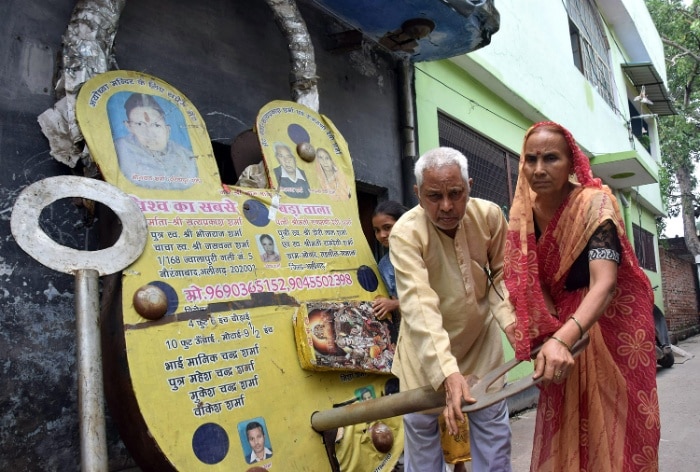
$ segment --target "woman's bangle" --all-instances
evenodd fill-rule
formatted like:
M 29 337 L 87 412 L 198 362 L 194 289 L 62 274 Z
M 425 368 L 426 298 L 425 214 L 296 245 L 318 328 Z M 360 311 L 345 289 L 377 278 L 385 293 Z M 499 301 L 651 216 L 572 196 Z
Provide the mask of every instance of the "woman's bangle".
M 583 338 L 584 335 L 584 331 L 582 325 L 573 315 L 569 318 L 574 321 L 578 327 L 580 332 L 580 339 Z
M 558 342 L 567 348 L 567 349 L 570 353 L 572 351 L 572 347 L 564 341 L 561 339 L 555 336 L 550 336 L 550 339 L 552 339 Z

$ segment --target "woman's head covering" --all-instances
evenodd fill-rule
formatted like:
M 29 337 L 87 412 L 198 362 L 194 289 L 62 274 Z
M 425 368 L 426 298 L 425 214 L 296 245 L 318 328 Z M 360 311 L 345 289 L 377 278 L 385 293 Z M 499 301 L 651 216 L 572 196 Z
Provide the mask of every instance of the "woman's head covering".
M 572 157 L 574 169 L 577 181 L 582 185 L 586 187 L 595 187 L 600 188 L 602 185 L 600 179 L 594 178 L 591 171 L 589 158 L 583 152 L 576 143 L 571 133 L 565 128 L 557 123 L 549 121 L 543 121 L 532 125 L 527 131 L 523 140 L 523 149 L 521 153 L 519 166 L 521 171 L 524 160 L 524 147 L 528 138 L 537 131 L 545 129 L 551 131 L 561 134 L 565 139 L 569 147 L 570 153 Z

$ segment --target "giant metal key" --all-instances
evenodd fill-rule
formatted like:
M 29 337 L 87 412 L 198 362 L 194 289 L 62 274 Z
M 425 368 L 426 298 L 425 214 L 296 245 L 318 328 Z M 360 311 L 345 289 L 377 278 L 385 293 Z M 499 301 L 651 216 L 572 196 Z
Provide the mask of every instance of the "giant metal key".
M 99 323 L 99 276 L 113 274 L 127 267 L 140 256 L 146 244 L 147 226 L 145 218 L 135 202 L 118 188 L 99 180 L 74 176 L 59 176 L 44 179 L 29 186 L 22 191 L 14 205 L 11 220 L 11 231 L 19 246 L 37 261 L 54 270 L 75 276 L 75 302 L 77 337 L 78 386 L 81 447 L 81 471 L 106 472 L 108 468 L 104 410 L 104 398 Z M 119 238 L 112 247 L 96 251 L 82 251 L 56 244 L 39 226 L 39 218 L 43 209 L 58 199 L 78 197 L 100 202 L 110 208 L 121 220 L 122 230 Z

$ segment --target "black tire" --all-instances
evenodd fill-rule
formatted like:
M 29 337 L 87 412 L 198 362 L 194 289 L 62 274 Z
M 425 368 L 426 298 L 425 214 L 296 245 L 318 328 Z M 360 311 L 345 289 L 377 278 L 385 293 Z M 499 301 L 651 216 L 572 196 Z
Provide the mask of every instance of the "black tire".
M 665 354 L 662 358 L 658 360 L 658 364 L 662 367 L 665 368 L 669 368 L 673 366 L 675 361 L 675 358 L 673 352 L 670 352 Z

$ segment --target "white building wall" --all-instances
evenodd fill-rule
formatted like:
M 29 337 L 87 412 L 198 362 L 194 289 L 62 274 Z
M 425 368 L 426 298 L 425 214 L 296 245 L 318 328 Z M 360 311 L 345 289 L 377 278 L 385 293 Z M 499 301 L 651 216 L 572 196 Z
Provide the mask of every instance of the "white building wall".
M 652 62 L 661 76 L 666 77 L 662 43 L 643 0 L 600 0 L 601 10 L 609 30 L 611 60 L 610 64 L 616 89 L 616 111 L 603 99 L 574 65 L 569 32 L 569 20 L 565 6 L 566 0 L 499 0 L 496 6 L 501 16 L 500 30 L 493 36 L 491 44 L 472 53 L 451 60 L 533 121 L 547 119 L 559 122 L 570 130 L 581 146 L 593 155 L 621 152 L 636 148 L 648 166 L 654 170 L 658 169 L 657 159 L 649 156 L 639 144 L 630 138 L 627 125 L 628 113 L 627 99 L 637 94 L 622 72 L 621 65 L 626 62 Z M 644 186 L 644 203 L 657 213 L 663 212 L 657 184 Z M 652 119 L 650 135 L 656 138 L 656 129 Z

